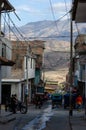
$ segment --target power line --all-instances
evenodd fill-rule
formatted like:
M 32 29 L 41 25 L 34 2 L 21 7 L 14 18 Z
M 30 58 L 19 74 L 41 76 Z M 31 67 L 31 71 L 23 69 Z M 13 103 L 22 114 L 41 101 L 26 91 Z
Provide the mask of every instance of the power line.
M 66 0 L 64 0 L 66 12 L 68 12 L 67 8 L 67 4 Z M 69 17 L 67 13 L 68 18 L 69 20 Z
M 8 13 L 7 13 L 10 20 L 13 25 L 22 38 L 26 41 L 26 39 L 20 32 L 10 17 Z M 66 14 L 57 20 L 57 22 L 67 15 L 69 12 L 66 13 Z M 67 36 L 63 36 L 61 37 L 65 37 Z M 56 25 L 57 25 L 57 24 L 56 23 Z M 12 30 L 12 32 L 13 32 L 13 31 Z M 34 38 L 35 38 L 35 37 L 34 36 Z M 29 39 L 28 38 L 28 40 L 29 40 Z
M 25 40 L 24 36 L 22 35 L 16 26 L 11 18 L 7 12 L 8 17 L 15 28 L 22 38 Z
M 28 44 L 25 38 L 20 32 L 17 28 L 16 26 L 10 17 L 8 13 L 7 14 L 9 19 L 15 28 L 22 38 L 23 40 L 24 38 L 24 42 Z M 6 21 L 5 17 L 4 19 L 7 24 L 9 28 L 15 35 L 17 39 L 18 41 L 19 39 L 10 26 Z M 30 49 L 30 44 L 29 47 Z
M 5 22 L 9 28 L 15 36 L 17 39 L 18 40 L 20 39 L 18 37 L 10 26 L 6 20 L 6 19 L 3 15 L 3 18 Z M 5 45 L 11 50 L 12 50 L 9 46 Z
M 57 20 L 57 22 L 64 18 L 67 14 L 69 14 L 71 10 L 69 10 L 69 11 Z
M 53 38 L 54 39 L 62 37 L 65 38 L 69 37 L 70 39 L 70 34 L 69 36 L 61 35 L 60 36 L 52 37 L 29 37 L 29 39 L 31 39 L 36 38 L 34 39 L 41 38 L 45 39 L 43 38 L 47 39 L 51 38 L 49 39 Z M 73 37 L 76 37 L 78 35 L 73 35 Z
M 7 25 L 14 34 L 17 39 L 19 39 L 10 26 L 4 17 L 3 15 L 3 17 Z
M 56 27 L 58 31 L 59 32 L 58 28 L 55 17 L 53 8 L 52 3 L 52 2 L 53 1 L 49 0 L 50 5 L 53 17 L 54 18 Z
M 80 34 L 79 30 L 77 24 L 77 23 L 75 23 L 78 34 L 79 37 Z M 80 36 L 78 40 L 81 42 L 82 42 L 81 38 Z

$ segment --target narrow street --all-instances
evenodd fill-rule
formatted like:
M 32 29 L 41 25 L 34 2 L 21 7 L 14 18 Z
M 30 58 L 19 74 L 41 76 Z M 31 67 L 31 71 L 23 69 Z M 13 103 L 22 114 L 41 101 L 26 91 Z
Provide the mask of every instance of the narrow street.
M 31 105 L 33 106 L 29 106 L 28 113 L 26 114 L 22 114 L 18 113 L 14 116 L 16 116 L 16 120 L 9 122 L 5 124 L 0 124 L 0 129 L 3 130 L 54 130 L 52 129 L 56 130 L 59 129 L 70 130 L 69 122 L 68 111 L 69 110 L 65 110 L 61 107 L 56 108 L 52 109 L 51 104 L 51 102 L 48 103 L 43 105 L 44 106 L 40 109 L 36 109 L 35 106 Z M 51 119 L 51 122 L 52 122 L 48 127 L 48 124 Z M 53 123 L 52 121 L 53 119 L 54 121 Z M 58 128 L 56 127 L 58 126 Z M 58 122 L 58 125 L 57 124 Z
M 68 115 L 68 111 L 65 111 L 61 108 L 57 108 L 52 110 L 51 108 L 51 104 L 49 107 L 48 105 L 48 108 L 44 110 L 42 114 L 38 117 L 33 120 L 33 121 L 28 123 L 23 129 L 24 130 L 57 130 L 58 128 L 58 130 L 62 129 L 66 130 L 70 130 L 69 122 Z M 51 119 L 51 121 L 52 123 L 48 125 L 48 124 Z M 58 122 L 58 126 L 57 124 Z M 52 122 L 53 121 L 55 122 Z

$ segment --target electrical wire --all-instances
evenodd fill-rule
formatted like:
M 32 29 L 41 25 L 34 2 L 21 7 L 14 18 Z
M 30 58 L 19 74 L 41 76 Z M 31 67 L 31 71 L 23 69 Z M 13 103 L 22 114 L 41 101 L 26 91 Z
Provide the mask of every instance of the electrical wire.
M 58 22 L 59 21 L 67 15 L 68 15 L 69 12 L 68 12 L 63 16 L 57 20 L 55 20 L 54 9 L 53 11 L 52 2 L 53 1 L 49 0 L 50 4 L 53 17 L 54 18 L 56 27 L 58 31 L 57 23 L 56 22 Z M 26 40 L 26 39 L 21 33 L 15 25 L 13 21 L 9 15 L 7 12 L 7 14 L 11 22 L 16 29 L 17 31 L 24 40 L 25 42 Z M 15 12 L 14 10 L 14 12 L 15 14 L 18 19 L 21 20 Z M 64 37 L 68 37 L 66 36 L 61 36 Z M 66 1 L 65 4 L 66 6 Z M 60 35 L 59 37 L 61 37 Z M 29 40 L 28 38 L 27 40 Z M 10 27 L 10 26 L 9 25 L 9 27 Z
M 70 20 L 69 13 L 66 12 L 68 12 L 66 0 L 64 0 L 65 8 L 65 12 L 68 14 L 66 15 L 67 17 L 68 24 L 63 23 L 65 24 L 62 26 L 62 29 L 60 33 L 63 31 L 64 27 L 69 25 Z
M 28 48 L 29 46 L 28 51 L 31 51 L 30 45 L 29 44 L 23 36 L 17 28 L 16 26 L 10 17 L 8 13 L 7 13 L 9 20 L 10 22 L 11 20 L 11 22 L 15 28 L 22 38 L 23 40 L 24 38 L 24 42 L 28 45 L 29 45 Z M 20 39 L 16 36 L 18 35 L 15 35 L 17 38 L 18 41 Z M 11 28 L 9 29 L 15 34 Z M 8 26 L 10 27 L 9 24 Z M 14 50 L 13 48 L 12 50 Z M 5 20 L 6 22 L 6 19 Z M 21 40 L 21 42 L 22 42 L 22 41 Z M 16 47 L 16 49 L 17 49 L 17 48 Z M 23 50 L 24 50 L 24 49 L 23 48 Z
M 68 13 L 67 4 L 66 0 L 64 0 L 65 6 L 66 13 L 67 11 Z M 67 16 L 69 20 L 69 16 L 67 14 Z
M 4 30 L 3 28 L 4 31 L 4 35 L 5 33 L 5 20 L 4 23 Z M 4 16 L 6 20 L 6 13 L 4 13 L 5 16 Z
M 28 41 L 27 40 L 31 39 L 31 36 L 30 38 L 26 40 L 26 39 L 21 33 L 16 26 L 13 21 L 10 17 L 8 13 L 8 16 L 11 22 L 17 31 L 24 40 L 24 41 Z M 69 12 L 67 12 L 67 13 L 56 21 L 57 23 L 59 21 L 66 16 Z M 67 36 L 63 36 L 61 37 L 66 37 Z M 58 36 L 60 37 L 62 36 Z M 35 29 L 35 31 L 36 31 L 36 30 Z M 34 36 L 34 38 L 35 38 L 35 37 Z M 46 38 L 46 37 L 45 36 L 45 38 Z
M 23 35 L 22 35 L 18 29 L 9 15 L 9 13 L 5 11 L 5 13 L 7 13 L 9 21 L 11 21 L 11 22 L 17 31 L 24 40 L 25 42 L 26 40 Z M 14 12 L 17 18 L 20 20 L 20 19 L 16 13 Z M 8 26 L 9 28 L 10 30 L 10 25 Z M 11 30 L 13 33 L 12 29 Z M 4 20 L 5 20 L 5 19 L 4 18 Z M 18 38 L 17 37 L 17 39 L 18 39 Z
M 16 29 L 20 35 L 24 40 L 25 41 L 26 41 L 25 37 L 22 35 L 16 26 L 13 21 L 10 17 L 8 13 L 7 14 L 11 22 Z M 71 11 L 68 11 L 67 13 L 57 20 L 57 23 L 59 21 L 67 15 L 69 15 L 67 14 Z M 54 12 L 52 7 L 52 3 L 51 0 L 50 1 L 51 8 L 52 10 L 53 16 L 55 19 Z M 63 38 L 67 37 L 71 37 L 69 36 L 56 36 L 59 37 L 65 37 Z M 39 37 L 42 38 L 47 38 L 48 39 L 49 38 L 53 38 L 51 37 Z M 35 38 L 39 38 L 37 37 L 30 37 L 29 39 Z M 11 31 L 13 32 L 12 29 Z M 9 27 L 10 27 L 10 26 L 9 25 Z M 75 35 L 75 37 L 76 37 L 76 36 Z M 55 36 L 55 38 L 56 38 L 56 37 Z M 17 39 L 18 39 L 18 38 L 17 37 Z M 28 39 L 27 38 L 27 40 L 28 40 Z
M 19 30 L 18 29 L 11 18 L 7 12 L 7 14 L 9 19 L 15 28 L 22 38 L 26 41 L 26 40 Z
M 55 20 L 55 25 L 58 31 L 59 33 L 59 31 L 56 21 L 53 8 L 52 3 L 52 2 L 53 1 L 49 0 L 50 5 L 52 14 L 53 16 L 54 22 Z
M 36 38 L 34 39 L 39 38 L 46 39 L 44 38 L 49 39 L 56 39 L 61 37 L 64 38 L 68 38 L 66 37 L 70 38 L 70 34 L 69 36 L 59 35 L 61 36 L 51 37 L 29 37 L 29 39 L 31 39 Z M 76 37 L 78 35 L 73 35 L 73 37 Z
M 77 23 L 75 23 L 78 34 L 79 37 L 80 35 L 80 34 Z M 80 39 L 78 39 L 80 43 L 82 42 L 81 37 L 78 38 Z
M 13 30 L 10 26 L 6 20 L 3 15 L 2 15 L 7 25 L 13 33 L 17 39 L 19 39 L 16 34 L 15 34 Z
M 59 21 L 65 17 L 67 14 L 68 16 L 68 12 L 69 14 L 71 10 L 70 10 L 61 17 L 56 21 Z
M 62 19 L 67 15 L 69 15 L 67 14 L 71 12 L 69 11 L 57 20 L 55 21 L 58 22 Z M 50 38 L 54 38 L 52 37 L 38 37 L 41 38 L 48 38 L 46 39 Z M 55 36 L 58 37 L 71 37 L 69 36 Z M 39 38 L 37 37 L 29 37 L 29 39 L 35 38 Z M 76 37 L 75 35 L 74 37 Z M 51 22 L 51 24 L 52 24 L 52 23 Z M 40 28 L 41 28 L 41 27 L 40 26 Z M 36 30 L 35 29 L 35 31 L 36 31 Z
M 8 17 L 11 22 L 17 31 L 20 35 L 26 44 L 27 41 L 26 40 L 17 28 L 14 23 L 10 17 L 8 13 L 7 12 L 8 16 Z M 13 35 L 14 33 L 17 39 L 18 40 L 19 40 L 18 36 L 15 34 L 13 30 L 8 23 L 7 23 L 5 18 L 4 17 L 5 22 L 6 22 L 9 28 L 13 33 Z M 29 48 L 30 50 L 30 46 L 29 44 Z M 22 41 L 21 40 L 21 42 L 22 42 Z M 27 44 L 28 44 L 28 43 L 27 42 Z

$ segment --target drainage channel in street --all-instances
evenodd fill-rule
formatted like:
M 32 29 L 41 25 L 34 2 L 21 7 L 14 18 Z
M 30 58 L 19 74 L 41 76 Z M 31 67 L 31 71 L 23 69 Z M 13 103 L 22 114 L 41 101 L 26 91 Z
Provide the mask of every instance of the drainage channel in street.
M 43 113 L 41 114 L 30 122 L 26 125 L 24 126 L 22 130 L 41 130 L 45 128 L 46 126 L 46 122 L 49 121 L 53 114 L 51 107 L 50 105 L 48 108 L 44 109 Z

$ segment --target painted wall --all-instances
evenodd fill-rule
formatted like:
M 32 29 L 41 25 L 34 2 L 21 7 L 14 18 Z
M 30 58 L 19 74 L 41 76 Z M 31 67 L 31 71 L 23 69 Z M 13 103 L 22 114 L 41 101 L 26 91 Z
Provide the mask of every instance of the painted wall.
M 6 57 L 5 58 L 9 60 L 11 60 L 12 54 L 11 42 L 7 39 L 2 37 L 0 43 L 0 56 L 2 56 L 2 44 L 3 42 L 6 46 Z M 11 74 L 11 67 L 7 66 L 1 66 L 2 76 L 1 74 L 2 78 L 4 78 L 9 77 Z
M 11 95 L 14 94 L 16 94 L 19 101 L 20 99 L 21 101 L 21 83 L 14 83 L 16 84 L 11 84 Z
M 28 58 L 27 60 L 28 64 L 27 62 L 28 66 L 28 79 L 36 78 L 35 77 L 35 60 L 32 58 Z M 26 57 L 24 57 L 24 77 L 26 80 L 27 76 L 27 72 L 26 61 Z

